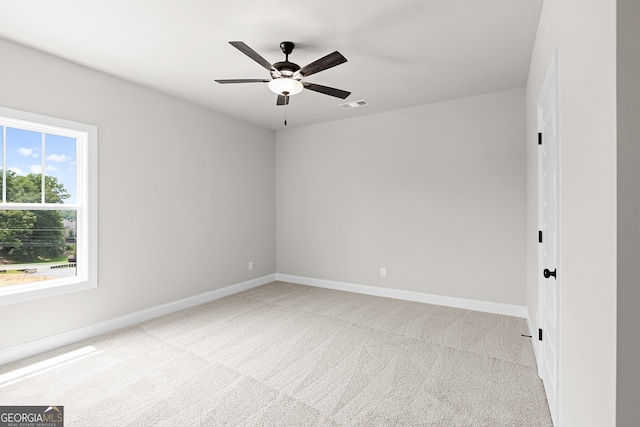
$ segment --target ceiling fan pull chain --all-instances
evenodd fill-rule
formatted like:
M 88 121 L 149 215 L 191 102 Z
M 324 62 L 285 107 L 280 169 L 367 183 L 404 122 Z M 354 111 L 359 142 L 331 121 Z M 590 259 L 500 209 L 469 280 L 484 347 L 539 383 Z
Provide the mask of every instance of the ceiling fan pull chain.
M 289 97 L 288 92 L 283 92 L 283 93 L 285 97 L 284 112 L 285 114 L 284 125 L 287 126 L 287 105 L 289 101 Z

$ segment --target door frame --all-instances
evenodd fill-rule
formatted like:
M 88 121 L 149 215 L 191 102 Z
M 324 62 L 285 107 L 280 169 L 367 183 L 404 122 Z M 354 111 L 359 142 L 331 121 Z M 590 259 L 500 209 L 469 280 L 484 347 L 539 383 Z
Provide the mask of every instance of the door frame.
M 555 107 L 557 114 L 558 142 L 557 162 L 558 168 L 558 200 L 561 200 L 560 146 L 561 142 L 560 123 L 560 109 L 559 48 L 555 49 L 536 103 L 537 113 L 537 132 L 542 133 L 542 104 L 549 90 L 555 91 Z M 559 202 L 558 209 L 557 248 L 558 252 L 556 285 L 558 289 L 557 302 L 558 311 L 557 316 L 557 330 L 558 338 L 557 347 L 556 374 L 555 383 L 557 384 L 555 405 L 556 413 L 551 414 L 555 426 L 560 426 L 560 402 L 561 378 L 560 373 L 562 352 L 560 323 L 561 319 L 560 313 L 561 309 L 561 252 L 561 207 Z M 538 292 L 537 321 L 537 327 L 541 330 L 544 323 L 544 283 L 545 279 L 542 273 L 545 267 L 544 263 L 543 245 L 537 242 L 537 288 Z M 538 230 L 543 230 L 543 189 L 542 184 L 543 158 L 542 145 L 537 145 L 537 220 Z M 537 339 L 535 347 L 538 365 L 538 375 L 542 378 L 544 367 L 544 342 Z M 534 337 L 538 338 L 538 334 L 534 333 Z

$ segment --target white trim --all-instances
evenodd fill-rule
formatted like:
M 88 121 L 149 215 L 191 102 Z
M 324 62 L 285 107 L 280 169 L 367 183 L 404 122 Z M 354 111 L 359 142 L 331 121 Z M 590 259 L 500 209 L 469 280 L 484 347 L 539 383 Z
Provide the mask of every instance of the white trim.
M 430 294 L 425 293 L 319 279 L 276 273 L 182 299 L 77 329 L 27 343 L 6 349 L 0 351 L 0 365 L 2 365 L 114 331 L 181 310 L 202 304 L 275 281 L 280 281 L 370 295 L 432 304 L 517 317 L 526 319 L 532 336 L 533 335 L 527 309 L 523 306 L 468 299 Z
M 66 136 L 76 139 L 76 204 L 45 204 L 43 198 L 42 203 L 27 204 L 23 203 L 2 203 L 6 194 L 0 200 L 0 208 L 7 209 L 67 210 L 72 209 L 77 210 L 77 261 L 76 276 L 60 279 L 53 279 L 33 284 L 17 285 L 0 288 L 0 306 L 59 295 L 94 288 L 98 286 L 97 229 L 98 212 L 97 157 L 98 130 L 96 126 L 64 119 L 2 107 L 0 107 L 0 123 L 3 127 L 3 140 L 6 141 L 6 126 L 14 126 L 39 132 Z M 6 174 L 6 144 L 3 144 L 2 174 Z M 45 172 L 43 168 L 42 172 L 44 181 Z
M 51 297 L 96 288 L 96 282 L 86 281 L 79 281 L 75 275 L 74 277 L 55 279 L 44 281 L 38 281 L 30 283 L 0 288 L 0 306 L 8 305 L 37 299 Z
M 218 299 L 275 281 L 276 275 L 272 274 L 258 278 L 217 289 L 208 292 L 178 300 L 136 312 L 77 329 L 16 346 L 0 351 L 0 365 L 2 365 L 26 358 L 40 353 L 58 348 L 107 333 L 145 321 Z
M 538 334 L 537 329 L 534 328 L 532 324 L 530 314 L 527 309 L 527 314 L 526 318 L 528 330 L 529 330 L 529 334 L 532 338 L 532 346 L 537 368 L 537 372 L 539 372 L 538 366 L 540 365 L 539 360 L 539 352 L 538 343 L 540 342 L 538 339 Z
M 319 279 L 276 273 L 276 280 L 280 281 L 344 291 L 411 301 L 427 303 L 431 304 L 477 311 L 512 316 L 528 319 L 527 307 L 523 306 L 492 302 L 437 295 L 418 292 L 378 287 Z

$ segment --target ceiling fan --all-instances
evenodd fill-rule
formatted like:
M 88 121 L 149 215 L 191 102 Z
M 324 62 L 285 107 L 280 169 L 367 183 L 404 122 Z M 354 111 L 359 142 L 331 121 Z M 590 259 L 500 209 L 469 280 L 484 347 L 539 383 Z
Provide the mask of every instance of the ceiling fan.
M 351 92 L 307 82 L 301 80 L 303 78 L 346 62 L 346 58 L 337 51 L 329 54 L 303 67 L 289 61 L 288 57 L 292 52 L 295 46 L 292 41 L 284 41 L 279 45 L 285 56 L 285 61 L 271 64 L 242 41 L 231 41 L 229 43 L 269 71 L 271 75 L 271 80 L 263 79 L 237 79 L 215 80 L 220 84 L 238 83 L 267 83 L 270 90 L 277 94 L 276 105 L 288 105 L 290 96 L 294 95 L 306 89 L 343 99 L 347 98 Z

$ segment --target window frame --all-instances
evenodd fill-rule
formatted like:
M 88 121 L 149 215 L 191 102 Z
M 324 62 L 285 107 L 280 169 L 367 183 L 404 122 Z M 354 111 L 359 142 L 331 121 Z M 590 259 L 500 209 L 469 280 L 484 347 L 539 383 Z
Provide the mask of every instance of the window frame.
M 98 198 L 97 193 L 97 143 L 98 133 L 97 126 L 4 107 L 0 107 L 0 127 L 11 127 L 58 135 L 69 136 L 76 139 L 76 204 L 54 203 L 7 203 L 0 193 L 0 210 L 77 210 L 77 263 L 76 276 L 4 287 L 0 287 L 0 306 L 54 296 L 94 288 L 98 286 L 97 221 Z M 6 142 L 2 139 L 2 161 L 6 162 Z M 1 166 L 3 175 L 5 167 Z

